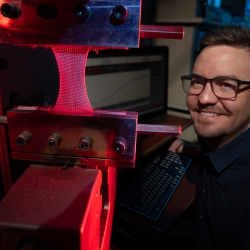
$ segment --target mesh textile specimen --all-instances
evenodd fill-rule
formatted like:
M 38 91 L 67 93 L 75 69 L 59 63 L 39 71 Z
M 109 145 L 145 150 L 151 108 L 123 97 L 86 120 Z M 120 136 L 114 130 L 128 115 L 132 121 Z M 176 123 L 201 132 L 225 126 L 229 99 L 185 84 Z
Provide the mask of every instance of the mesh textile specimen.
M 62 111 L 91 113 L 93 111 L 87 94 L 85 80 L 85 70 L 88 53 L 88 48 L 80 46 L 50 46 L 53 52 L 57 61 L 59 71 L 60 79 L 60 85 L 59 94 L 55 105 L 53 108 L 54 111 Z

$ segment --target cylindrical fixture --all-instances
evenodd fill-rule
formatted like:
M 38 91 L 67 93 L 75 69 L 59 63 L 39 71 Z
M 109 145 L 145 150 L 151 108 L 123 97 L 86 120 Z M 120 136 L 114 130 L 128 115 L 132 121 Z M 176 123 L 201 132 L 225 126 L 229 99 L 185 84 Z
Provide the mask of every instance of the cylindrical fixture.
M 62 140 L 62 136 L 60 134 L 56 133 L 53 134 L 49 137 L 47 141 L 47 145 L 50 149 L 54 149 L 58 147 L 60 144 Z
M 18 145 L 22 147 L 23 146 L 27 145 L 30 141 L 32 139 L 32 135 L 29 131 L 25 131 L 20 134 L 18 136 L 16 141 Z
M 128 10 L 126 6 L 120 4 L 118 5 L 117 5 L 113 8 L 112 13 L 112 19 L 116 21 L 121 22 L 125 20 L 127 18 L 128 14 Z
M 82 138 L 81 138 L 79 142 L 79 148 L 84 151 L 85 151 L 89 150 L 92 146 L 93 140 L 90 136 L 86 136 Z
M 112 146 L 113 150 L 118 153 L 123 153 L 126 149 L 126 143 L 124 139 L 122 138 L 118 138 L 113 142 Z
M 19 18 L 21 15 L 21 10 L 19 6 L 13 3 L 3 3 L 1 6 L 1 14 L 5 17 L 14 19 L 15 18 Z
M 80 4 L 76 5 L 74 9 L 74 13 L 76 17 L 82 20 L 87 20 L 90 16 L 91 12 L 89 7 L 87 5 L 83 4 Z

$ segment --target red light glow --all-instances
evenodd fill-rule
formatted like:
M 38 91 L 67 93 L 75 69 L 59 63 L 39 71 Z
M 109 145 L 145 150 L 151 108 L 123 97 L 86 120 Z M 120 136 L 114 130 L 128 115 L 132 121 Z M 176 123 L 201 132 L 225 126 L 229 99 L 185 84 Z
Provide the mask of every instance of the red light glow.
M 86 89 L 85 80 L 85 74 L 86 62 L 88 54 L 88 48 L 80 46 L 54 46 L 54 45 L 50 47 L 53 51 L 58 64 L 60 79 L 60 86 L 58 98 L 56 104 L 53 108 L 54 111 L 82 112 L 91 113 L 93 110 L 89 101 Z

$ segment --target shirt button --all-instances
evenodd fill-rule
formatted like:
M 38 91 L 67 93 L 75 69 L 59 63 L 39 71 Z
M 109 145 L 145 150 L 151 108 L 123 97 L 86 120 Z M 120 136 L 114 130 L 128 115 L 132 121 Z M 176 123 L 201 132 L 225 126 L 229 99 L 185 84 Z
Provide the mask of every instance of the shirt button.
M 203 216 L 201 215 L 198 217 L 201 219 L 203 219 Z
M 205 189 L 203 189 L 202 192 L 205 193 Z

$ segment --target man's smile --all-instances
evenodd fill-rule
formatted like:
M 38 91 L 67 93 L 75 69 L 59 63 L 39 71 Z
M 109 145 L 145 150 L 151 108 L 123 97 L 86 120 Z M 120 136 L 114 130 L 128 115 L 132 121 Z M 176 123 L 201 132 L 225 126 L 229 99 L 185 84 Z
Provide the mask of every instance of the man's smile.
M 218 116 L 218 114 L 214 113 L 201 111 L 200 114 L 207 116 Z

